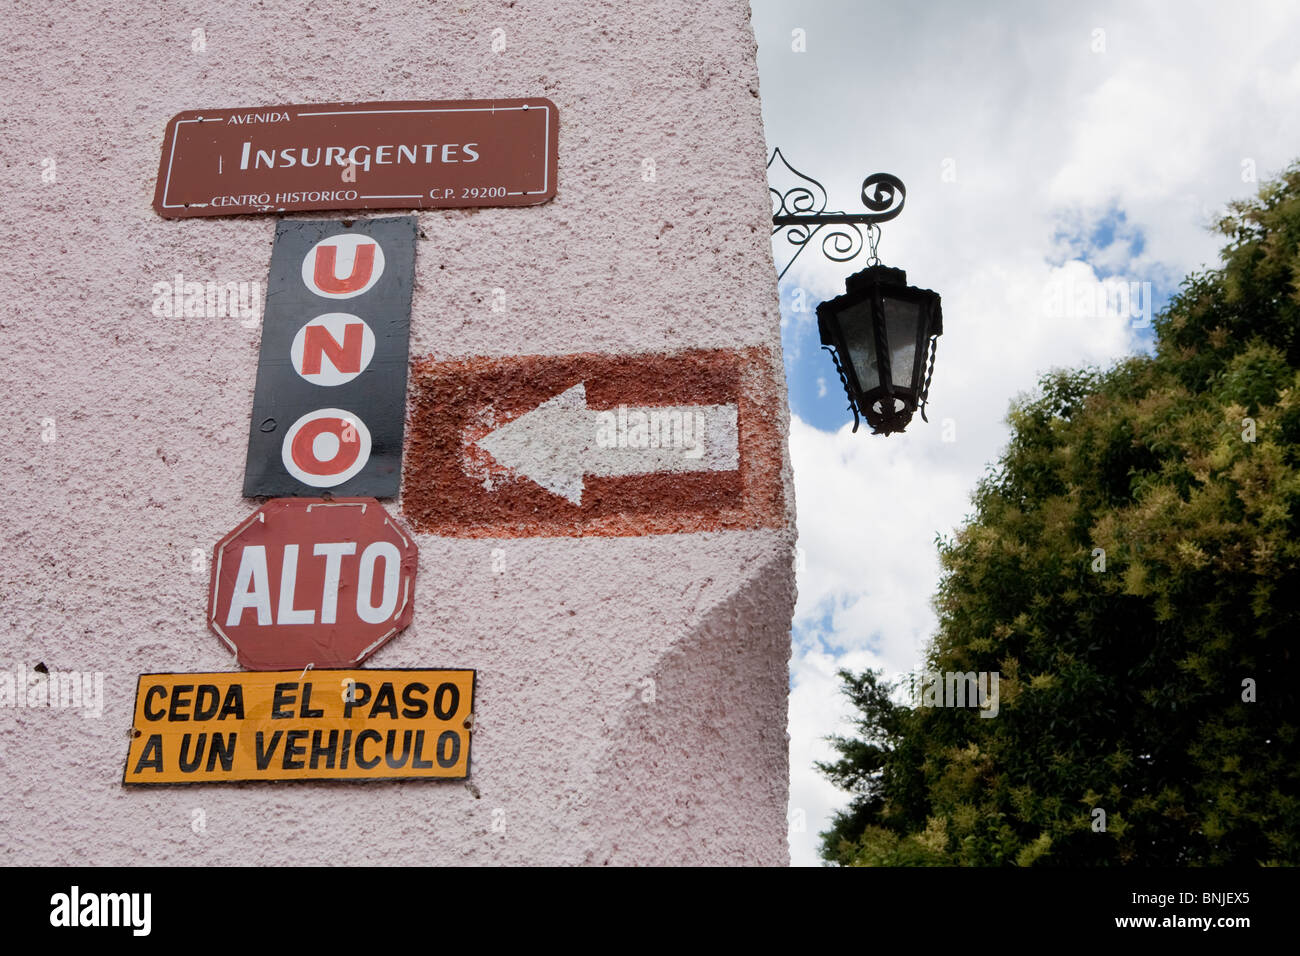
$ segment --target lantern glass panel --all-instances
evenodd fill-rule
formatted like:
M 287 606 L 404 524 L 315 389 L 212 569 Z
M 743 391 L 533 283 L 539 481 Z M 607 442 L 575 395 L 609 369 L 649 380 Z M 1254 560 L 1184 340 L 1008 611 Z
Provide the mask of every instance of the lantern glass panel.
M 914 377 L 918 331 L 920 320 L 920 306 L 918 302 L 890 298 L 886 295 L 883 300 L 887 338 L 890 355 L 892 384 L 896 388 L 913 389 Z
M 876 344 L 871 315 L 871 302 L 867 300 L 848 307 L 840 313 L 839 320 L 849 357 L 860 386 L 864 393 L 876 388 L 881 384 L 876 353 Z

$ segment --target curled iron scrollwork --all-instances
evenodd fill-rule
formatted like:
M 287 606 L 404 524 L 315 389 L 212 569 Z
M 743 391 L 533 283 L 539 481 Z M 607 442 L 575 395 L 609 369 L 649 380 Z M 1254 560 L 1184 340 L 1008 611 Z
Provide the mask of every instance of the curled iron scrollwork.
M 825 189 L 819 182 L 797 171 L 786 161 L 779 148 L 775 148 L 767 166 L 769 173 L 769 189 L 773 202 L 772 212 L 774 219 L 785 216 L 812 214 L 819 214 L 825 211 L 827 196 Z M 784 170 L 801 182 L 797 182 L 783 192 L 771 185 L 773 177 L 773 163 L 779 158 Z M 780 176 L 783 170 L 779 166 L 774 172 Z
M 898 217 L 904 204 L 906 191 L 902 181 L 891 174 L 877 173 L 864 178 L 861 194 L 862 203 L 870 212 L 850 213 L 826 210 L 827 192 L 820 182 L 796 170 L 776 147 L 768 163 L 773 219 L 773 236 L 784 230 L 786 241 L 795 248 L 794 254 L 779 273 L 778 280 L 782 278 L 812 238 L 827 226 L 834 226 L 821 237 L 822 254 L 834 262 L 847 262 L 860 254 L 866 244 L 860 226 L 867 225 L 869 239 L 873 225 Z M 794 182 L 781 190 L 771 183 L 779 176 Z M 772 168 L 779 157 L 780 165 Z M 871 245 L 874 254 L 874 238 Z
M 863 180 L 861 196 L 863 205 L 872 211 L 875 217 L 872 221 L 877 223 L 891 220 L 901 213 L 905 201 L 906 189 L 899 177 L 884 173 L 876 173 Z M 897 205 L 893 204 L 897 196 Z M 867 191 L 873 187 L 872 193 Z
M 849 223 L 832 229 L 822 238 L 822 252 L 829 259 L 836 262 L 846 262 L 856 257 L 861 251 L 864 245 L 864 240 L 861 230 L 858 225 Z

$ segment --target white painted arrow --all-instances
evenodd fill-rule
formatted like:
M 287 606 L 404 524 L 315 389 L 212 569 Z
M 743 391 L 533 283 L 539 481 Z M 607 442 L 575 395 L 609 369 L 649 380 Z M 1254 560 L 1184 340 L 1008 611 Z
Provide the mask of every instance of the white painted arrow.
M 585 475 L 604 477 L 670 472 L 726 471 L 738 468 L 737 405 L 650 406 L 595 410 L 587 406 L 584 383 L 580 382 L 478 440 L 477 444 L 505 467 L 575 504 L 581 505 Z

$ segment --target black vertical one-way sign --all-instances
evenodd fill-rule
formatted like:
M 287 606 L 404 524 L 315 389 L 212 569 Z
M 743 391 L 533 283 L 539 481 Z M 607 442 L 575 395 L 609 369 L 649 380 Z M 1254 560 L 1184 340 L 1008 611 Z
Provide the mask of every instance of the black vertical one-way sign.
M 243 492 L 244 496 L 317 496 L 327 491 L 339 496 L 392 497 L 399 491 L 404 431 L 410 319 L 417 224 L 414 216 L 342 221 L 278 221 L 271 259 Z

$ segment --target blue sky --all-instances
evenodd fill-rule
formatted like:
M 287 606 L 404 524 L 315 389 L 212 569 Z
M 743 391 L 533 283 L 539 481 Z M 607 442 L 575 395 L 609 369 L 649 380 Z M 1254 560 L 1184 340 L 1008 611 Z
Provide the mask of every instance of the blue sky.
M 1151 346 L 1150 318 L 1160 312 L 1188 272 L 1216 263 L 1221 239 L 1209 230 L 1229 200 L 1253 194 L 1261 181 L 1300 154 L 1300 65 L 1292 42 L 1300 33 L 1300 8 L 1284 2 L 1198 3 L 972 4 L 949 0 L 904 4 L 752 0 L 768 152 L 778 145 L 791 165 L 825 185 L 831 210 L 860 211 L 861 180 L 876 171 L 899 175 L 909 190 L 901 217 L 884 224 L 878 253 L 884 264 L 907 269 L 909 282 L 943 295 L 945 334 L 939 339 L 928 425 L 917 417 L 904 435 L 850 434 L 852 417 L 831 361 L 818 345 L 815 304 L 842 292 L 844 278 L 866 262 L 833 263 L 807 248 L 780 284 L 800 555 L 790 697 L 792 863 L 816 864 L 817 832 L 847 799 L 811 767 L 832 755 L 825 736 L 849 730 L 835 670 L 880 668 L 893 678 L 916 668 L 936 625 L 930 601 L 939 580 L 935 534 L 950 535 L 970 511 L 970 491 L 1007 442 L 1007 406 L 1052 367 L 1106 366 Z M 861 571 L 863 553 L 890 556 L 868 574 Z M 785 267 L 786 245 L 776 241 L 777 270 Z
M 834 431 L 853 417 L 829 354 L 822 350 L 815 322 L 800 322 L 797 310 L 801 305 L 814 310 L 817 302 L 798 295 L 799 285 L 782 281 L 779 286 L 783 319 L 782 334 L 791 411 L 806 423 L 820 430 Z M 1113 206 L 1101 216 L 1085 223 L 1076 217 L 1064 217 L 1049 239 L 1059 251 L 1045 260 L 1058 267 L 1074 260 L 1088 266 L 1099 280 L 1133 281 L 1125 267 L 1144 253 L 1146 244 L 1141 228 L 1129 222 L 1123 210 Z M 1152 316 L 1160 314 L 1178 286 L 1163 275 L 1141 280 L 1150 283 L 1150 305 Z M 1135 350 L 1148 351 L 1153 340 L 1150 327 L 1135 327 Z M 810 246 L 802 255 L 815 256 L 818 250 Z

